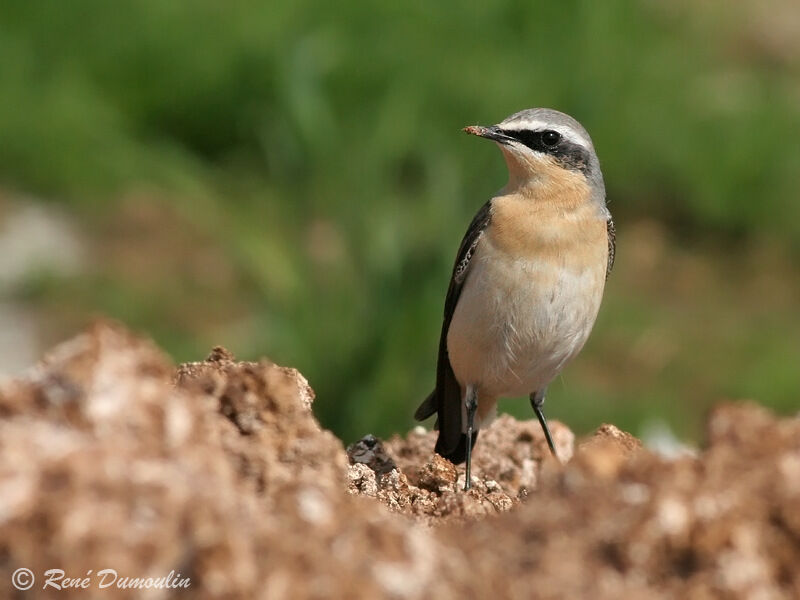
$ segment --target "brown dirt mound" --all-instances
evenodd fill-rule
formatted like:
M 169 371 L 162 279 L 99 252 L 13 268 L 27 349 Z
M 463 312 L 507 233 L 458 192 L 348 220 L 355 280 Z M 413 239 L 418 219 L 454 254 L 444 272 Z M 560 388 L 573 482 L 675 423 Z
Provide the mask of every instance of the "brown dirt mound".
M 133 597 L 143 591 L 98 588 L 97 570 L 114 568 L 120 578 L 162 577 L 173 571 L 190 580 L 188 589 L 170 590 L 169 595 L 233 598 L 369 598 L 591 597 L 790 598 L 800 594 L 800 419 L 778 419 L 755 405 L 721 406 L 708 419 L 708 447 L 697 456 L 666 461 L 641 448 L 639 441 L 608 424 L 573 451 L 573 435 L 564 425 L 553 424 L 563 465 L 549 458 L 537 423 L 504 417 L 482 434 L 476 453 L 473 491 L 462 493 L 463 470 L 432 454 L 434 434 L 418 430 L 384 443 L 368 436 L 346 451 L 333 435 L 321 429 L 310 411 L 314 393 L 300 373 L 265 362 L 237 362 L 224 349 L 215 349 L 206 361 L 173 368 L 157 348 L 114 324 L 100 323 L 84 334 L 59 346 L 24 377 L 0 384 L 0 597 L 53 597 L 53 589 L 42 590 L 46 569 L 63 569 L 68 577 L 90 577 L 89 590 L 63 590 L 57 597 Z M 37 582 L 24 594 L 11 587 L 11 575 L 22 566 L 32 570 Z

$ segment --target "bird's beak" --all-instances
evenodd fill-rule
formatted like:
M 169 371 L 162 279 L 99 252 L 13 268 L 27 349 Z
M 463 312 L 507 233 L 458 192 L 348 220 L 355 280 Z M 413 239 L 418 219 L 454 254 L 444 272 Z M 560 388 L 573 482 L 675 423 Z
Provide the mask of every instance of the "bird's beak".
M 463 131 L 469 134 L 474 135 L 495 141 L 502 144 L 507 144 L 515 139 L 506 134 L 497 126 L 481 126 L 476 125 L 472 126 L 464 127 Z

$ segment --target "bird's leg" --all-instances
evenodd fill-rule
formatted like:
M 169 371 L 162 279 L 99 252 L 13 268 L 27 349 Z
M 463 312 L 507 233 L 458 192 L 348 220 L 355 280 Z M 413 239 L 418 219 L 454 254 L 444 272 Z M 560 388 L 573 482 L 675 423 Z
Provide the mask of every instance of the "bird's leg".
M 542 408 L 545 400 L 546 388 L 535 392 L 530 395 L 531 404 L 545 435 L 548 446 L 553 456 L 557 458 L 557 455 L 552 437 L 545 417 Z
M 474 419 L 478 403 L 477 400 L 477 392 L 474 386 L 468 385 L 466 389 L 465 398 L 465 403 L 467 420 L 466 443 L 466 467 L 464 491 L 470 490 L 471 485 L 471 461 L 472 441 L 474 426 Z

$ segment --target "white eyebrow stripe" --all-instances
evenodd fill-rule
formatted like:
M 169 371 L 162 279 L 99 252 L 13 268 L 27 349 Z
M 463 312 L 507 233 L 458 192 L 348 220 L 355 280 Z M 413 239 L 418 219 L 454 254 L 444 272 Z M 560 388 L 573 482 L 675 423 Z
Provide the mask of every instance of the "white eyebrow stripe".
M 503 123 L 498 124 L 501 128 L 514 131 L 520 131 L 527 130 L 534 131 L 547 129 L 551 129 L 562 134 L 563 137 L 569 141 L 580 145 L 589 148 L 591 145 L 588 139 L 572 128 L 566 125 L 549 123 L 545 121 L 531 120 L 515 120 L 507 124 Z

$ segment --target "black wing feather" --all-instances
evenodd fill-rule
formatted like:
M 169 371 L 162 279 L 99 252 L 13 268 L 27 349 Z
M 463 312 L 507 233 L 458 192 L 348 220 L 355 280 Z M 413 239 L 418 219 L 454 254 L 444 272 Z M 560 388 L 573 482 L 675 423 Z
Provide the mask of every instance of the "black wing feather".
M 616 234 L 614 222 L 610 216 L 607 221 L 608 249 L 608 257 L 606 279 L 607 279 L 614 265 L 616 244 Z
M 438 412 L 437 425 L 440 433 L 436 446 L 436 452 L 457 463 L 463 462 L 465 440 L 462 431 L 461 389 L 456 379 L 450 363 L 447 348 L 447 336 L 450 324 L 467 275 L 471 259 L 483 233 L 491 219 L 491 199 L 478 212 L 473 219 L 460 245 L 453 270 L 445 302 L 443 322 L 440 339 L 437 367 L 436 387 L 415 412 L 415 419 L 423 420 Z

